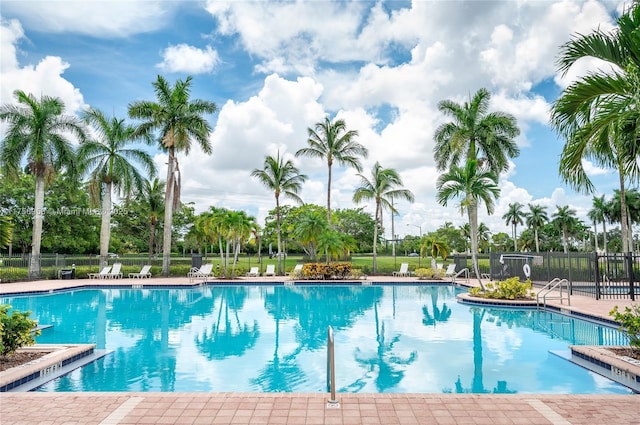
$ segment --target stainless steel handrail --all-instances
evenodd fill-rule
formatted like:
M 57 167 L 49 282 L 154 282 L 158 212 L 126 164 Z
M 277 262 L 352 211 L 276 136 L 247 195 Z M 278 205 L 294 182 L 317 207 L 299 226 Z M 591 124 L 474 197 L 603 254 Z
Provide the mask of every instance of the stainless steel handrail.
M 327 391 L 330 392 L 330 399 L 327 401 L 330 403 L 338 403 L 338 400 L 336 399 L 335 380 L 335 359 L 334 336 L 332 327 L 328 325 L 327 359 Z
M 546 303 L 547 299 L 559 299 L 562 305 L 565 297 L 563 294 L 563 290 L 566 284 L 566 296 L 569 307 L 571 305 L 570 300 L 569 281 L 566 279 L 554 278 L 541 289 L 536 295 L 536 302 L 539 307 L 540 303 L 540 296 L 542 295 L 543 306 L 546 307 Z M 548 297 L 550 293 L 559 287 L 559 296 Z

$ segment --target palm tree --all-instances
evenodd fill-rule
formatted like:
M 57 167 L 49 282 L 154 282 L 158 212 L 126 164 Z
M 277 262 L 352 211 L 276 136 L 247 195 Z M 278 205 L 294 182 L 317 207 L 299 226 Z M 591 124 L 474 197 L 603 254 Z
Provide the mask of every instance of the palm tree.
M 575 216 L 576 212 L 568 206 L 560 206 L 556 205 L 557 210 L 552 214 L 553 220 L 555 225 L 562 230 L 563 240 L 564 253 L 568 253 L 568 237 L 570 232 L 572 232 L 575 227 L 577 220 Z
M 480 251 L 486 252 L 489 245 L 491 234 L 490 230 L 486 224 L 481 222 L 478 227 L 478 246 Z
M 414 201 L 414 196 L 410 190 L 402 189 L 403 183 L 399 174 L 395 169 L 383 168 L 377 161 L 373 167 L 371 174 L 371 180 L 362 174 L 358 174 L 361 180 L 360 186 L 356 188 L 353 197 L 354 203 L 359 203 L 365 200 L 374 200 L 376 205 L 374 219 L 373 260 L 373 272 L 377 273 L 377 262 L 376 260 L 377 254 L 378 228 L 382 226 L 382 212 L 386 209 L 390 210 L 392 214 L 396 212 L 393 204 L 393 200 L 402 199 L 412 202 Z
M 501 217 L 505 220 L 507 225 L 511 224 L 512 228 L 512 233 L 514 244 L 514 251 L 518 251 L 517 244 L 517 225 L 520 224 L 520 225 L 524 224 L 523 218 L 525 217 L 525 213 L 522 209 L 523 205 L 518 202 L 509 204 L 508 212 Z
M 539 205 L 528 203 L 529 211 L 526 215 L 526 225 L 534 231 L 535 243 L 536 248 L 536 252 L 540 252 L 539 245 L 539 238 L 538 233 L 539 229 L 543 227 L 549 220 L 546 211 L 546 207 Z
M 162 275 L 169 276 L 173 214 L 174 209 L 178 207 L 180 200 L 180 172 L 176 154 L 183 151 L 187 156 L 190 151 L 192 138 L 198 143 L 204 153 L 208 154 L 212 153 L 211 144 L 208 138 L 211 132 L 211 125 L 203 118 L 204 114 L 213 113 L 218 109 L 213 102 L 198 99 L 190 100 L 192 78 L 188 76 L 185 81 L 177 80 L 173 88 L 160 74 L 152 85 L 158 102 L 146 101 L 136 101 L 129 105 L 129 115 L 135 119 L 139 119 L 143 121 L 138 128 L 139 134 L 149 135 L 154 131 L 159 131 L 159 143 L 162 149 L 167 151 L 168 157 L 165 202 L 163 246 L 163 260 Z
M 602 223 L 603 235 L 603 250 L 606 254 L 607 250 L 607 243 L 606 222 L 608 218 L 608 204 L 605 200 L 605 196 L 603 195 L 599 197 L 594 196 L 592 200 L 592 209 L 588 213 L 588 217 L 592 220 L 594 224 L 595 242 L 595 246 L 596 252 L 598 249 L 598 242 L 597 225 L 600 221 Z
M 359 133 L 355 130 L 347 130 L 346 124 L 344 120 L 338 119 L 332 122 L 329 117 L 325 117 L 324 121 L 317 122 L 314 129 L 308 128 L 308 141 L 309 146 L 301 149 L 296 152 L 296 157 L 302 156 L 326 160 L 328 168 L 327 193 L 327 212 L 328 222 L 331 223 L 331 198 L 332 166 L 335 160 L 341 166 L 347 165 L 355 168 L 358 172 L 362 172 L 362 167 L 359 157 L 367 158 L 368 154 L 368 150 L 362 145 L 354 140 Z
M 321 235 L 329 230 L 329 225 L 323 210 L 321 207 L 314 209 L 305 209 L 299 217 L 293 230 L 292 234 L 295 239 L 300 243 L 307 254 L 312 259 L 316 259 L 319 241 L 320 234 Z
M 276 203 L 276 218 L 278 275 L 282 275 L 281 240 L 280 196 L 283 195 L 290 198 L 296 202 L 303 203 L 298 194 L 300 192 L 302 185 L 306 180 L 307 176 L 301 173 L 291 160 L 286 161 L 280 155 L 279 150 L 276 157 L 268 156 L 265 159 L 263 169 L 255 169 L 251 172 L 251 176 L 256 178 L 266 187 L 274 192 Z
M 0 216 L 0 248 L 4 248 L 8 246 L 11 242 L 12 238 L 13 224 L 11 218 L 4 216 Z
M 460 166 L 465 164 L 468 159 L 479 160 L 478 167 L 486 167 L 497 175 L 509 169 L 508 159 L 518 156 L 520 152 L 514 138 L 520 134 L 515 117 L 509 114 L 501 112 L 488 112 L 490 97 L 490 93 L 482 87 L 469 101 L 461 105 L 449 100 L 441 101 L 438 106 L 439 110 L 454 121 L 444 123 L 438 127 L 435 133 L 434 157 L 439 171 L 443 171 L 453 165 Z
M 151 259 L 155 253 L 156 237 L 156 229 L 158 221 L 163 212 L 164 207 L 163 198 L 163 193 L 165 190 L 165 182 L 161 181 L 155 177 L 152 181 L 146 180 L 143 185 L 141 195 L 143 204 L 148 215 L 149 223 L 149 242 L 148 247 L 149 259 Z
M 434 271 L 437 269 L 437 265 L 436 261 L 437 257 L 442 257 L 443 261 L 449 256 L 450 249 L 446 241 L 434 233 L 428 235 L 424 239 L 420 248 L 420 255 L 422 256 L 427 253 L 429 253 L 431 258 L 431 267 Z
M 7 104 L 0 106 L 0 120 L 9 123 L 4 139 L 0 143 L 0 165 L 6 178 L 14 176 L 21 167 L 22 158 L 26 157 L 29 168 L 35 177 L 35 198 L 32 240 L 32 250 L 29 267 L 29 277 L 34 278 L 40 276 L 40 252 L 44 211 L 45 181 L 51 179 L 55 173 L 63 168 L 73 170 L 73 166 L 75 153 L 68 136 L 72 135 L 82 141 L 86 138 L 83 124 L 75 117 L 64 114 L 64 104 L 61 99 L 42 95 L 38 100 L 31 94 L 18 90 L 14 92 L 18 105 Z
M 78 160 L 81 171 L 90 175 L 89 184 L 89 194 L 94 205 L 102 203 L 101 216 L 100 245 L 100 270 L 107 265 L 107 257 L 109 249 L 112 201 L 112 193 L 114 189 L 119 196 L 130 196 L 134 189 L 141 192 L 146 180 L 134 164 L 135 162 L 144 169 L 149 176 L 154 176 L 156 168 L 150 155 L 144 151 L 129 146 L 135 139 L 135 127 L 127 124 L 121 119 L 106 117 L 103 112 L 96 109 L 90 109 L 83 114 L 83 119 L 87 124 L 91 125 L 96 138 L 84 141 L 78 152 Z
M 484 289 L 480 276 L 477 257 L 478 251 L 478 220 L 477 216 L 479 203 L 484 201 L 488 214 L 492 214 L 494 209 L 494 200 L 499 196 L 500 190 L 497 184 L 498 176 L 486 168 L 478 168 L 478 160 L 468 159 L 464 169 L 454 165 L 447 173 L 441 174 L 436 183 L 438 203 L 444 206 L 453 198 L 461 198 L 461 211 L 467 211 L 471 233 L 471 250 L 473 267 L 480 286 Z
M 566 140 L 560 159 L 560 176 L 575 188 L 590 193 L 595 189 L 584 168 L 582 159 L 590 159 L 598 166 L 616 169 L 618 173 L 621 197 L 622 235 L 628 235 L 625 199 L 625 179 L 637 177 L 640 171 L 637 160 L 640 147 L 640 140 L 638 122 L 640 118 L 640 43 L 637 33 L 640 23 L 640 2 L 634 1 L 628 11 L 617 19 L 618 28 L 608 33 L 598 29 L 587 35 L 577 35 L 561 47 L 558 65 L 560 71 L 566 74 L 576 62 L 583 58 L 595 58 L 608 63 L 609 67 L 602 66 L 580 78 L 565 89 L 552 108 L 551 123 Z M 629 251 L 627 238 L 623 236 L 623 252 Z

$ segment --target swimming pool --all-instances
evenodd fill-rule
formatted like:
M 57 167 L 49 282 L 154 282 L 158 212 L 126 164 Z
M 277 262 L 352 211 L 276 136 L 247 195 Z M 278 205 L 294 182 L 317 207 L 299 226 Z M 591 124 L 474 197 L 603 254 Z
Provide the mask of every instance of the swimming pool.
M 115 350 L 102 359 L 41 387 L 38 391 L 161 391 L 326 392 L 326 328 L 331 325 L 335 332 L 336 385 L 339 392 L 498 393 L 631 393 L 627 388 L 577 366 L 551 352 L 566 351 L 568 345 L 624 344 L 627 340 L 615 329 L 558 314 L 534 310 L 473 307 L 457 303 L 455 297 L 460 289 L 448 285 L 398 286 L 275 286 L 258 285 L 254 286 L 206 286 L 190 289 L 101 289 L 81 290 L 34 296 L 0 298 L 19 310 L 29 310 L 41 324 L 53 324 L 37 340 L 41 343 L 95 343 L 99 349 Z

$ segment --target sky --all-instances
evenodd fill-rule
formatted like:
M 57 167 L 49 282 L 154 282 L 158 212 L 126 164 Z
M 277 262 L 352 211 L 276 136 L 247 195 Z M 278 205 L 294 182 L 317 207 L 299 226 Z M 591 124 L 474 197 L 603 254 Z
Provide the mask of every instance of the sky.
M 492 92 L 490 110 L 514 114 L 521 132 L 516 140 L 521 152 L 500 180 L 501 194 L 490 217 L 482 207 L 478 218 L 494 232 L 512 232 L 502 217 L 511 203 L 544 205 L 550 218 L 557 206 L 570 205 L 586 223 L 593 196 L 605 195 L 609 199 L 618 185 L 616 173 L 584 162 L 597 191 L 590 195 L 576 192 L 558 177 L 558 161 L 564 143 L 548 124 L 550 107 L 563 89 L 580 76 L 602 65 L 591 59 L 580 60 L 565 76 L 558 72 L 556 62 L 560 46 L 577 34 L 586 34 L 596 29 L 612 31 L 624 2 L 587 0 L 419 1 L 201 1 L 107 0 L 93 1 L 45 0 L 0 0 L 0 103 L 15 103 L 14 90 L 62 98 L 69 114 L 78 114 L 90 106 L 125 119 L 129 102 L 155 99 L 152 84 L 160 74 L 171 83 L 193 77 L 192 98 L 214 101 L 219 110 L 210 116 L 212 155 L 205 155 L 194 142 L 189 156 L 179 155 L 182 178 L 182 202 L 192 202 L 198 213 L 213 206 L 246 211 L 262 223 L 269 210 L 275 208 L 275 195 L 250 176 L 251 170 L 263 167 L 265 156 L 281 153 L 309 177 L 300 194 L 304 202 L 326 205 L 327 163 L 316 158 L 295 158 L 295 152 L 307 145 L 307 129 L 327 117 L 344 119 L 348 129 L 358 131 L 357 141 L 370 151 L 361 171 L 368 179 L 375 162 L 398 171 L 405 187 L 415 195 L 415 202 L 398 201 L 393 222 L 396 235 L 428 233 L 448 221 L 459 227 L 468 221 L 457 201 L 442 207 L 436 200 L 437 171 L 433 157 L 434 131 L 447 119 L 437 108 L 442 99 L 463 103 L 482 87 Z M 351 197 L 361 181 L 356 170 L 333 165 L 331 209 L 362 207 L 373 214 L 374 202 L 354 204 Z M 144 146 L 158 166 L 158 176 L 166 178 L 166 155 L 155 146 Z M 384 213 L 385 236 L 391 238 L 391 214 Z

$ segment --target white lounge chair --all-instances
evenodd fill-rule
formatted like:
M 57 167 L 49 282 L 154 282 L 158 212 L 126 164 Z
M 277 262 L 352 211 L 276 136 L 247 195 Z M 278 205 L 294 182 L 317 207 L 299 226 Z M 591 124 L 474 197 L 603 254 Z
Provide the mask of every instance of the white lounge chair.
M 246 276 L 249 277 L 258 277 L 259 275 L 259 267 L 251 267 L 250 271 L 246 273 Z
M 142 267 L 142 269 L 137 273 L 129 273 L 128 276 L 130 278 L 151 278 L 152 274 L 150 273 L 151 265 L 146 265 Z
M 299 263 L 300 264 L 296 264 L 294 268 L 289 272 L 288 272 L 284 274 L 288 276 L 291 275 L 295 275 L 302 271 L 303 267 L 303 264 Z
M 189 281 L 191 282 L 195 279 L 205 279 L 213 276 L 212 272 L 213 264 L 209 263 L 205 264 L 199 268 L 191 268 L 190 272 L 188 272 Z
M 121 270 L 122 263 L 114 263 L 111 272 L 110 272 L 101 278 L 103 278 L 118 279 L 123 277 Z
M 453 263 L 448 265 L 446 270 L 445 271 L 444 276 L 447 277 L 455 277 L 456 271 L 456 267 L 455 263 Z
M 275 276 L 275 265 L 271 264 L 270 264 L 266 266 L 266 269 L 264 273 L 264 276 Z
M 107 275 L 108 275 L 111 270 L 111 266 L 106 266 L 98 273 L 88 273 L 88 277 L 91 279 L 98 279 L 102 278 Z
M 399 271 L 395 272 L 393 272 L 393 276 L 406 276 L 406 277 L 410 276 L 410 272 L 408 270 L 409 264 L 407 263 L 401 263 L 401 265 Z

